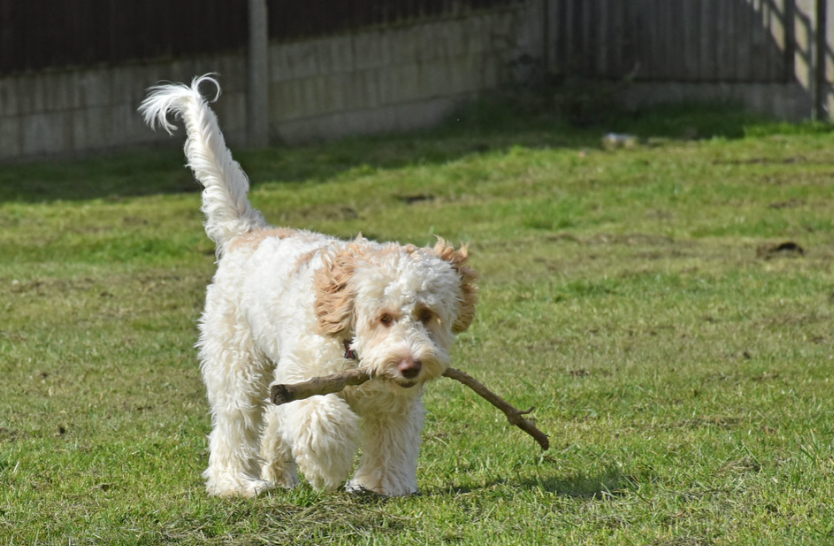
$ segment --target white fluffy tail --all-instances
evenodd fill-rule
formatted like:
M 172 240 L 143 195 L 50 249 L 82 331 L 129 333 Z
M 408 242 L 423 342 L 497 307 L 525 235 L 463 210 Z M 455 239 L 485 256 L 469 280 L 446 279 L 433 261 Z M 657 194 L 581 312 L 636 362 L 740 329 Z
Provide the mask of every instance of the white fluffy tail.
M 169 84 L 152 87 L 139 109 L 146 123 L 153 128 L 160 126 L 170 134 L 177 128 L 166 118 L 169 111 L 184 121 L 187 135 L 184 149 L 188 164 L 203 187 L 201 209 L 206 216 L 205 229 L 208 236 L 216 243 L 218 256 L 222 255 L 230 241 L 240 235 L 266 225 L 262 215 L 252 207 L 247 197 L 249 182 L 247 177 L 228 149 L 214 113 L 198 90 L 200 83 L 211 82 L 217 87 L 216 101 L 220 94 L 219 82 L 207 75 L 193 79 L 190 87 L 185 84 Z

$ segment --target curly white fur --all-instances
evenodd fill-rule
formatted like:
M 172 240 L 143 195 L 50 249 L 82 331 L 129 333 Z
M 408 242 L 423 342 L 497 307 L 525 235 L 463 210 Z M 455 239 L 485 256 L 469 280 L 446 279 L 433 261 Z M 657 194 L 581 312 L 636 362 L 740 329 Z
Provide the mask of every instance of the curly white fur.
M 253 209 L 247 198 L 249 186 L 247 177 L 226 146 L 215 115 L 198 93 L 200 83 L 207 82 L 214 84 L 217 90 L 214 100 L 220 97 L 219 83 L 209 75 L 194 79 L 191 86 L 181 85 L 163 85 L 151 88 L 149 94 L 139 108 L 145 120 L 152 128 L 160 126 L 170 134 L 177 128 L 166 119 L 169 111 L 184 120 L 188 137 L 185 144 L 185 154 L 189 161 L 188 165 L 194 172 L 196 177 L 204 187 L 202 212 L 206 215 L 206 233 L 217 244 L 218 256 L 222 255 L 228 242 L 236 236 L 267 225 L 259 212 Z
M 184 120 L 187 134 L 185 153 L 196 178 L 204 187 L 202 209 L 206 216 L 206 232 L 218 247 L 218 270 L 208 289 L 198 345 L 212 416 L 209 466 L 204 473 L 209 494 L 249 497 L 276 486 L 291 487 L 298 483 L 297 468 L 314 487 L 334 489 L 348 478 L 358 444 L 362 446 L 362 458 L 347 490 L 368 490 L 391 496 L 417 492 L 416 471 L 424 413 L 421 400 L 424 383 L 444 373 L 455 334 L 467 329 L 473 319 L 477 295 L 474 272 L 467 266 L 467 248 L 455 249 L 441 240 L 433 247 L 380 243 L 361 238 L 345 241 L 308 231 L 269 227 L 247 199 L 248 179 L 227 149 L 216 118 L 197 88 L 203 82 L 218 83 L 205 75 L 194 80 L 191 86 L 171 84 L 154 87 L 139 109 L 150 126 L 158 125 L 170 132 L 176 128 L 165 117 L 171 112 Z M 267 402 L 270 382 L 289 383 L 344 370 L 356 366 L 371 372 L 375 380 L 341 392 L 275 407 Z M 344 342 L 358 354 L 358 360 L 346 358 Z

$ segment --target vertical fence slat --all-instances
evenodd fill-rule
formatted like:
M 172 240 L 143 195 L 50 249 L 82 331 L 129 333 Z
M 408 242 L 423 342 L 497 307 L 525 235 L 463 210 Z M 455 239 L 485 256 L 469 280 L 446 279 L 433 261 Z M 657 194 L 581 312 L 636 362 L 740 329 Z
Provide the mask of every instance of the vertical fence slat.
M 623 28 L 623 20 L 624 2 L 614 0 L 608 4 L 609 18 L 609 22 L 607 35 L 608 47 L 608 65 L 610 68 L 610 75 L 615 78 L 620 78 L 626 73 L 623 57 L 624 50 L 626 46 Z
M 731 29 L 730 38 L 736 56 L 736 60 L 732 76 L 734 80 L 745 82 L 750 81 L 751 75 L 750 63 L 752 62 L 750 49 L 751 45 L 751 29 L 747 25 L 749 22 L 748 0 L 735 0 L 732 4 L 733 26 Z
M 712 69 L 715 57 L 714 49 L 715 43 L 715 36 L 705 32 L 700 32 L 698 38 L 698 50 L 699 63 L 697 69 L 697 78 L 701 81 L 712 81 L 713 77 Z M 699 19 L 701 28 L 715 28 L 715 0 L 701 0 L 699 8 Z
M 774 40 L 778 49 L 782 54 L 775 58 L 773 73 L 770 74 L 772 81 L 787 82 L 786 74 L 792 73 L 792 66 L 787 60 L 793 55 L 789 51 L 789 42 L 790 36 L 788 32 L 790 15 L 789 4 L 792 0 L 767 0 L 768 4 L 772 11 L 770 18 L 771 23 L 770 32 L 770 39 Z
M 574 73 L 579 70 L 577 52 L 581 46 L 578 36 L 580 34 L 578 24 L 580 20 L 581 0 L 568 0 L 567 5 L 567 10 L 565 22 L 566 30 L 566 38 L 567 46 L 565 54 L 566 58 L 566 63 L 570 72 Z
M 715 27 L 715 46 L 714 55 L 712 62 L 711 72 L 713 81 L 720 81 L 723 76 L 722 66 L 726 58 L 727 54 L 725 41 L 722 37 L 725 35 L 727 26 L 725 3 L 721 0 L 715 0 L 716 5 L 714 15 Z
M 767 64 L 768 60 L 764 55 L 763 27 L 761 18 L 762 12 L 762 0 L 744 0 L 745 15 L 743 19 L 743 23 L 740 31 L 748 30 L 748 53 L 749 61 L 746 67 L 740 67 L 746 69 L 747 81 L 751 82 L 762 81 L 761 74 L 767 70 Z
M 832 41 L 834 41 L 834 5 L 828 2 L 824 32 L 825 37 L 824 52 L 825 52 L 823 61 L 825 70 L 824 76 L 825 86 L 821 99 L 828 121 L 832 121 L 832 116 L 834 113 L 834 88 L 832 88 L 832 82 L 834 82 L 834 52 L 832 52 Z
M 642 3 L 651 5 L 651 10 L 646 13 L 646 28 L 651 41 L 651 47 L 648 53 L 650 61 L 650 70 L 649 79 L 654 80 L 660 78 L 665 71 L 666 52 L 663 46 L 663 23 L 665 20 L 665 13 L 668 3 L 663 0 L 652 0 Z
M 571 28 L 570 20 L 571 6 L 571 0 L 557 0 L 557 13 L 556 24 L 554 25 L 555 41 L 555 46 L 554 57 L 556 60 L 556 69 L 563 75 L 569 73 L 571 69 L 569 58 L 570 30 Z
M 796 40 L 795 17 L 796 17 L 794 0 L 785 0 L 785 15 L 784 19 L 785 29 L 785 44 L 784 55 L 785 63 L 783 75 L 783 82 L 789 82 L 795 78 L 796 72 L 796 61 L 795 57 L 796 51 Z
M 783 5 L 786 0 L 763 0 L 763 12 L 764 38 L 767 50 L 766 54 L 768 58 L 767 70 L 764 76 L 765 81 L 781 81 L 784 74 L 784 56 L 779 53 L 785 49 L 785 21 L 786 13 Z
M 719 15 L 719 27 L 721 31 L 718 35 L 720 52 L 718 62 L 718 78 L 722 81 L 732 81 L 736 74 L 736 70 L 738 51 L 738 45 L 735 38 L 736 8 L 738 0 L 728 2 L 724 1 L 720 2 Z
M 703 30 L 700 18 L 699 2 L 696 0 L 683 0 L 684 6 L 682 13 L 683 34 L 682 61 L 682 80 L 687 81 L 697 81 L 698 77 L 697 70 L 699 63 L 699 47 L 698 36 Z
M 596 34 L 596 38 L 594 41 L 597 47 L 592 63 L 593 63 L 592 74 L 611 75 L 608 59 L 608 53 L 612 46 L 611 36 L 608 26 L 609 2 L 606 0 L 594 0 L 593 3 L 596 7 L 593 15 L 592 22 L 595 22 L 594 26 Z
M 680 80 L 681 68 L 682 63 L 680 58 L 682 39 L 681 19 L 675 15 L 680 11 L 680 0 L 676 2 L 661 2 L 663 19 L 662 26 L 662 30 L 660 34 L 660 47 L 663 57 L 663 72 L 657 75 L 661 79 L 674 80 Z
M 634 33 L 633 16 L 633 9 L 629 2 L 617 2 L 620 7 L 621 43 L 620 60 L 622 74 L 630 74 L 637 66 L 638 61 L 637 52 L 637 38 Z
M 596 57 L 597 43 L 595 39 L 595 13 L 597 10 L 597 0 L 586 0 L 582 5 L 582 21 L 581 25 L 582 35 L 582 48 L 579 52 L 582 65 L 582 73 L 586 75 L 595 75 L 593 63 Z
M 773 55 L 771 55 L 769 50 L 765 24 L 766 20 L 765 4 L 764 0 L 749 0 L 751 15 L 751 22 L 750 26 L 752 31 L 751 37 L 750 52 L 752 62 L 750 64 L 750 81 L 757 82 L 766 82 L 773 63 Z
M 635 0 L 629 3 L 629 26 L 632 40 L 634 55 L 634 61 L 637 66 L 636 79 L 646 79 L 651 71 L 648 52 L 650 51 L 650 45 L 646 28 L 643 22 L 643 6 L 641 0 Z

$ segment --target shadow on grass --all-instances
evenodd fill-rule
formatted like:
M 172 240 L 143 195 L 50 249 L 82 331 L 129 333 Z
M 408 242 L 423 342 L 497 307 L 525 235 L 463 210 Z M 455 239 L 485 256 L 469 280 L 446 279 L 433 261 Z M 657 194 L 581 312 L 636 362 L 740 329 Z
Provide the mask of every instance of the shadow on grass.
M 537 111 L 520 103 L 485 100 L 461 111 L 438 129 L 395 136 L 354 138 L 332 143 L 294 147 L 275 146 L 261 151 L 234 150 L 234 154 L 255 185 L 264 182 L 295 183 L 314 183 L 326 181 L 357 167 L 376 169 L 396 169 L 411 165 L 447 163 L 468 156 L 501 152 L 517 146 L 535 148 L 599 148 L 603 134 L 610 132 L 627 133 L 642 139 L 742 138 L 748 128 L 774 126 L 729 106 L 687 106 L 663 107 L 635 113 L 617 113 L 591 126 L 573 127 L 552 113 Z M 201 191 L 185 164 L 181 149 L 183 139 L 181 130 L 168 146 L 82 159 L 60 159 L 4 165 L 0 172 L 0 201 L 39 202 L 62 200 L 115 199 L 125 197 Z
M 599 474 L 589 475 L 576 474 L 567 476 L 552 476 L 526 480 L 520 483 L 520 487 L 536 488 L 562 496 L 592 500 L 604 500 L 623 495 L 636 488 L 634 480 L 616 470 L 610 469 Z
M 636 489 L 636 481 L 631 477 L 623 474 L 615 469 L 607 469 L 599 474 L 550 475 L 542 475 L 536 478 L 517 480 L 511 478 L 495 479 L 478 486 L 460 486 L 452 485 L 447 488 L 426 491 L 422 493 L 429 496 L 455 494 L 464 494 L 492 489 L 498 486 L 521 489 L 538 489 L 561 496 L 583 499 L 601 501 L 624 495 Z

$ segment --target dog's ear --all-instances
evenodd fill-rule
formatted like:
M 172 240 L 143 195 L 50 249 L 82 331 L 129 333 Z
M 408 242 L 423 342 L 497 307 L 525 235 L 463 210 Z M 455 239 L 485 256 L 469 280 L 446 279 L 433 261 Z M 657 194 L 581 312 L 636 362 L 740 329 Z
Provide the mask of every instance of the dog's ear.
M 354 307 L 354 298 L 349 285 L 355 271 L 357 262 L 356 245 L 349 245 L 344 249 L 334 255 L 324 255 L 322 267 L 315 272 L 314 283 L 316 294 L 315 305 L 315 312 L 318 320 L 317 329 L 320 334 L 341 337 L 348 336 L 353 325 Z
M 456 334 L 466 331 L 474 320 L 476 305 L 478 301 L 478 288 L 475 283 L 477 276 L 477 272 L 468 266 L 468 248 L 466 244 L 457 250 L 440 237 L 433 250 L 439 257 L 450 264 L 460 277 L 460 297 L 458 313 L 451 331 Z

